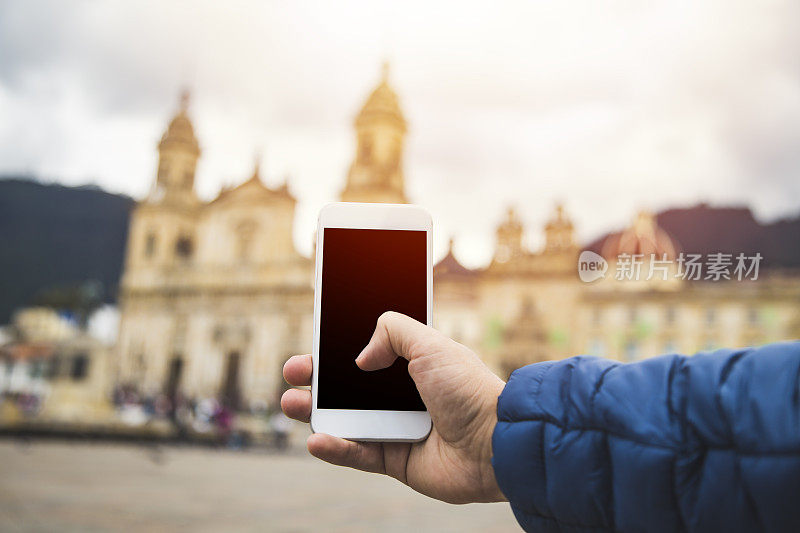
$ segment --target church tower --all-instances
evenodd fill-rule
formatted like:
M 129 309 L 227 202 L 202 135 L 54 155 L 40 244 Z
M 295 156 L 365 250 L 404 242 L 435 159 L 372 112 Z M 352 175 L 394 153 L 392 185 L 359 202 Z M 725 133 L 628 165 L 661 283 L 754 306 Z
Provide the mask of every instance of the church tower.
M 554 217 L 549 220 L 545 226 L 545 252 L 557 252 L 574 250 L 577 246 L 575 242 L 573 225 L 570 219 L 566 216 L 563 204 L 559 203 L 556 206 Z
M 355 122 L 357 145 L 356 155 L 348 174 L 346 186 L 341 195 L 341 201 L 365 202 L 406 203 L 402 159 L 407 124 L 400 108 L 397 95 L 388 82 L 388 64 L 384 64 L 381 81 L 373 91 L 356 117 Z
M 197 201 L 194 189 L 195 171 L 200 152 L 199 144 L 194 134 L 194 130 L 188 115 L 189 95 L 188 91 L 184 91 L 181 96 L 179 111 L 170 122 L 158 145 L 159 159 L 156 180 L 148 200 L 152 202 L 162 202 L 194 205 Z
M 506 218 L 498 227 L 496 231 L 496 246 L 494 258 L 494 262 L 503 263 L 519 258 L 525 254 L 525 250 L 523 244 L 523 235 L 524 229 L 522 223 L 513 207 L 509 207 L 506 214 Z
M 193 126 L 188 116 L 189 93 L 185 90 L 181 96 L 179 111 L 171 120 L 158 145 L 158 165 L 154 182 L 149 195 L 137 204 L 131 215 L 126 256 L 126 272 L 122 282 L 132 281 L 142 272 L 169 266 L 190 264 L 195 251 L 197 217 L 202 204 L 196 195 L 194 188 L 195 171 L 200 152 L 199 144 L 195 136 Z

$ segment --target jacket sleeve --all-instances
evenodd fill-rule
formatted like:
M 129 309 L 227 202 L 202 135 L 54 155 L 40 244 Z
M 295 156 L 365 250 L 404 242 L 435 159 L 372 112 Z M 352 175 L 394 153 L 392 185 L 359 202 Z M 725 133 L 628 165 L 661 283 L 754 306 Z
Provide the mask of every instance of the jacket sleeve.
M 714 351 L 687 357 L 672 354 L 627 365 L 589 356 L 529 365 L 514 372 L 498 400 L 498 422 L 493 435 L 493 463 L 496 477 L 520 524 L 529 531 L 800 531 L 800 342 L 786 342 L 749 349 Z

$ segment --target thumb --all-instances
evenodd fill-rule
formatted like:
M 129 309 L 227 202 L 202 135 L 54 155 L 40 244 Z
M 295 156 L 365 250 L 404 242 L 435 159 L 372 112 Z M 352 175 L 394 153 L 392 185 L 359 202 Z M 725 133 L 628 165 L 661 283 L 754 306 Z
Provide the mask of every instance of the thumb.
M 424 354 L 426 350 L 421 349 L 421 345 L 430 346 L 430 338 L 439 339 L 439 332 L 430 327 L 402 314 L 390 311 L 382 314 L 377 321 L 376 328 L 369 342 L 356 359 L 356 364 L 363 370 L 377 370 L 389 367 L 399 356 L 410 361 Z

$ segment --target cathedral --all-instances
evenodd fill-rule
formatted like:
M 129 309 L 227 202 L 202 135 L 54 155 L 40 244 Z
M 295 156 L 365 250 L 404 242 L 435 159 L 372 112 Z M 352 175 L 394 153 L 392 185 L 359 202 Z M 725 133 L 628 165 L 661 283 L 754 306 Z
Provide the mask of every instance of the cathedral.
M 254 405 L 274 405 L 283 386 L 281 367 L 290 355 L 310 352 L 312 339 L 314 261 L 297 252 L 292 239 L 296 200 L 285 183 L 274 189 L 263 184 L 257 164 L 251 176 L 236 187 L 222 189 L 214 200 L 204 202 L 196 196 L 194 181 L 201 150 L 190 119 L 186 94 L 158 144 L 158 165 L 152 189 L 132 213 L 120 297 L 121 316 L 114 379 L 117 384 L 135 386 L 145 393 L 218 398 L 233 408 L 245 409 Z M 557 205 L 544 229 L 544 246 L 530 251 L 524 244 L 525 229 L 514 209 L 509 209 L 497 228 L 494 256 L 485 268 L 470 270 L 457 261 L 452 248 L 434 267 L 434 326 L 477 351 L 494 370 L 505 377 L 515 368 L 536 361 L 585 354 L 630 361 L 665 353 L 689 353 L 721 346 L 743 346 L 800 336 L 800 279 L 796 275 L 767 277 L 751 282 L 726 279 L 708 283 L 682 280 L 670 266 L 661 280 L 631 281 L 614 279 L 618 258 L 647 255 L 673 262 L 679 260 L 679 246 L 646 211 L 638 214 L 630 227 L 604 240 L 600 254 L 609 262 L 609 276 L 592 284 L 578 279 L 577 266 L 582 247 L 577 243 L 572 222 L 562 205 Z M 404 184 L 403 153 L 407 124 L 385 68 L 382 77 L 355 118 L 356 151 L 340 196 L 340 201 L 407 203 Z
M 201 152 L 188 111 L 188 95 L 183 95 L 178 113 L 172 118 L 158 145 L 158 166 L 153 186 L 148 196 L 138 204 L 132 214 L 120 294 L 121 317 L 115 383 L 133 385 L 147 393 L 183 394 L 193 398 L 215 397 L 238 409 L 255 402 L 274 403 L 282 386 L 281 366 L 290 355 L 310 352 L 312 336 L 314 260 L 297 252 L 292 239 L 296 200 L 286 185 L 274 189 L 263 184 L 257 164 L 251 177 L 236 187 L 223 189 L 210 203 L 199 200 L 194 189 L 195 171 Z M 341 194 L 341 201 L 406 203 L 402 162 L 406 123 L 385 67 L 382 78 L 355 118 L 356 153 Z

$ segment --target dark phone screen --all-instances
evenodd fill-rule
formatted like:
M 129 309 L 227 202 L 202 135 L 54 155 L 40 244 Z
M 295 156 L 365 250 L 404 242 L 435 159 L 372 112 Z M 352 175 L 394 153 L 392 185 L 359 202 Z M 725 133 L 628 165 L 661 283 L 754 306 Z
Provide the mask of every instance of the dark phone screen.
M 362 371 L 355 363 L 355 359 L 371 338 L 378 318 L 384 311 L 394 311 L 405 314 L 423 323 L 427 323 L 427 235 L 425 231 L 336 228 L 324 228 L 323 244 L 317 408 L 329 409 L 424 411 L 425 407 L 408 372 L 406 359 L 399 358 L 388 368 L 376 371 Z

